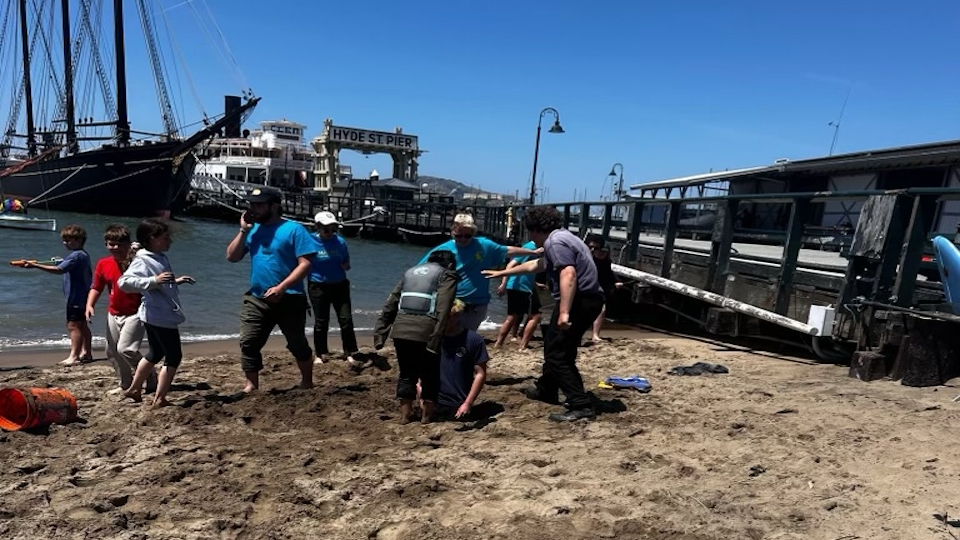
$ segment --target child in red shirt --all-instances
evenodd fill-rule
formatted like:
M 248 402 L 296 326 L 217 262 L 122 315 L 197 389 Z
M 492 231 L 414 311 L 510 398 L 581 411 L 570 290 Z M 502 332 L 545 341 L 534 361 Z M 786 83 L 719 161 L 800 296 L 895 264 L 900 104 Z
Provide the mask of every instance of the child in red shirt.
M 118 377 L 121 390 L 131 386 L 134 372 L 142 356 L 139 351 L 144 335 L 144 327 L 137 314 L 141 299 L 141 294 L 122 292 L 116 284 L 119 278 L 129 265 L 129 254 L 131 250 L 131 238 L 128 229 L 124 225 L 110 224 L 104 234 L 105 245 L 110 255 L 99 260 L 95 267 L 92 285 L 86 302 L 86 317 L 89 322 L 94 316 L 94 307 L 105 287 L 109 295 L 107 322 L 106 349 L 107 358 L 113 366 Z M 147 382 L 147 392 L 152 392 L 156 387 L 156 377 L 154 373 Z

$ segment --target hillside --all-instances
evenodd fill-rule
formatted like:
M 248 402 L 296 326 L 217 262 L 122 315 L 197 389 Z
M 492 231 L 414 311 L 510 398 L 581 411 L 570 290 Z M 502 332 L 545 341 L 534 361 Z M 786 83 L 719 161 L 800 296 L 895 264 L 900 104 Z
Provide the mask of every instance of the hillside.
M 419 180 L 420 184 L 426 184 L 425 190 L 431 192 L 454 197 L 458 201 L 462 200 L 466 194 L 490 194 L 501 197 L 507 203 L 515 201 L 514 195 L 501 194 L 480 189 L 478 186 L 473 186 L 467 185 L 455 180 L 439 177 L 424 175 L 420 175 Z

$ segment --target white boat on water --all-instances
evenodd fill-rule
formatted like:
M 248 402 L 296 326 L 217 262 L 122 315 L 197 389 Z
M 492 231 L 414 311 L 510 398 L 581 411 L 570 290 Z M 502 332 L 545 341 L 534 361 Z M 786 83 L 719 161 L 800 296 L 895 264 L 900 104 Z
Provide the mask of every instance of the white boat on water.
M 39 218 L 27 216 L 19 214 L 4 213 L 0 213 L 0 228 L 12 228 L 28 230 L 57 231 L 57 227 L 56 220 L 51 218 Z

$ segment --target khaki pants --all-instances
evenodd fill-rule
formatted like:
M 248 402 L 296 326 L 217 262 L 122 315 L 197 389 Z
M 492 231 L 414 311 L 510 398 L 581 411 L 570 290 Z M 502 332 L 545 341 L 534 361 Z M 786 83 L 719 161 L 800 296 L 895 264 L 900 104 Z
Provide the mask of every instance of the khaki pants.
M 118 377 L 121 388 L 126 389 L 130 387 L 138 363 L 142 356 L 139 351 L 144 335 L 144 326 L 136 314 L 127 316 L 108 314 L 106 342 L 106 353 L 108 360 L 113 366 Z M 151 393 L 156 386 L 156 377 L 152 376 L 147 382 L 147 392 Z

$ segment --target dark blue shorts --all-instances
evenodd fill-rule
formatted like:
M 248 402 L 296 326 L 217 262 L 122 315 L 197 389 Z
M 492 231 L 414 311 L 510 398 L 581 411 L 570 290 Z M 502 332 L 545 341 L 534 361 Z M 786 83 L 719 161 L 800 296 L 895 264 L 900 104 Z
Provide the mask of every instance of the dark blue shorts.
M 73 305 L 67 304 L 66 309 L 66 322 L 74 322 L 85 321 L 85 306 L 81 305 Z

